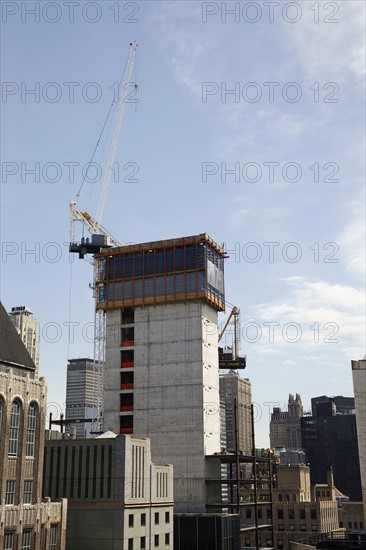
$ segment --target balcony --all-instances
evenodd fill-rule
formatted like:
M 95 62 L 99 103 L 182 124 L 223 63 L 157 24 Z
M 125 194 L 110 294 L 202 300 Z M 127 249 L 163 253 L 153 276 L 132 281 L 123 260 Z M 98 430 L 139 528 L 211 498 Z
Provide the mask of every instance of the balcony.
M 120 428 L 120 434 L 127 435 L 129 434 L 133 434 L 133 428 L 127 427 L 129 428 Z
M 120 389 L 123 390 L 130 390 L 134 388 L 134 384 L 132 383 L 121 383 Z
M 122 361 L 121 364 L 121 368 L 134 368 L 134 361 Z
M 134 345 L 134 340 L 123 340 L 121 343 L 121 347 L 133 347 Z

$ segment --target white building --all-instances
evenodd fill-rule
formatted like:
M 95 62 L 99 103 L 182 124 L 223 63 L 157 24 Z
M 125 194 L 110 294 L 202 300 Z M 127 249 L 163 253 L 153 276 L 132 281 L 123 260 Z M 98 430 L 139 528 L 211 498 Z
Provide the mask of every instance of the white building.
M 118 436 L 110 431 L 101 436 L 91 439 L 74 439 L 52 440 L 46 442 L 44 475 L 45 491 L 56 498 L 68 497 L 68 526 L 66 542 L 67 550 L 138 550 L 142 549 L 173 550 L 173 467 L 169 465 L 156 465 L 151 462 L 150 440 L 126 436 Z

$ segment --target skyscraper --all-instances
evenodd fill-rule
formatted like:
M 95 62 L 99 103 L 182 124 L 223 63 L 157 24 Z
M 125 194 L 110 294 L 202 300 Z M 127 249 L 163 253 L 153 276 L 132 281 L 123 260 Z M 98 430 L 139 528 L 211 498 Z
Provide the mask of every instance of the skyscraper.
M 295 398 L 292 394 L 289 394 L 288 405 L 288 411 L 283 411 L 278 407 L 274 407 L 271 415 L 270 428 L 270 444 L 271 448 L 280 447 L 284 447 L 288 450 L 302 449 L 300 420 L 303 415 L 303 408 L 300 395 L 296 394 Z
M 12 308 L 8 315 L 12 321 L 26 348 L 36 366 L 37 374 L 39 370 L 39 339 L 38 322 L 29 308 L 25 306 L 12 307 Z
M 103 387 L 102 366 L 94 365 L 92 359 L 87 358 L 69 359 L 67 370 L 66 401 L 66 420 L 74 419 L 78 420 L 87 419 L 96 419 L 101 412 L 97 408 L 97 394 L 103 391 Z M 91 437 L 91 431 L 97 426 L 96 422 L 80 422 L 70 425 L 75 427 L 76 431 L 76 437 L 81 438 L 86 438 Z
M 248 378 L 241 378 L 237 371 L 231 370 L 229 373 L 220 375 L 219 381 L 220 393 L 220 399 L 225 403 L 226 435 L 226 449 L 232 451 L 236 450 L 235 445 L 234 410 L 234 399 L 237 399 L 238 423 L 238 449 L 247 454 L 252 454 L 252 436 L 251 413 L 252 394 L 251 389 L 251 384 Z
M 207 461 L 204 457 L 220 450 L 220 416 L 218 354 L 218 328 L 217 311 L 224 311 L 224 251 L 206 234 L 109 249 L 98 256 L 98 309 L 106 311 L 106 352 L 104 410 L 104 428 L 119 433 L 151 438 L 153 462 L 170 462 L 174 467 L 174 491 L 175 511 L 188 512 L 204 512 L 207 494 L 206 478 L 220 478 L 220 464 Z
M 302 445 L 306 455 L 306 459 L 310 466 L 312 484 L 325 483 L 327 476 L 327 469 L 333 468 L 335 487 L 354 501 L 361 501 L 361 486 L 356 426 L 356 418 L 354 414 L 337 414 L 331 401 L 317 408 L 317 416 L 304 416 L 301 420 L 301 427 Z
M 365 519 L 364 523 L 366 526 L 366 354 L 363 360 L 351 360 L 354 390 L 358 444 L 361 480 Z

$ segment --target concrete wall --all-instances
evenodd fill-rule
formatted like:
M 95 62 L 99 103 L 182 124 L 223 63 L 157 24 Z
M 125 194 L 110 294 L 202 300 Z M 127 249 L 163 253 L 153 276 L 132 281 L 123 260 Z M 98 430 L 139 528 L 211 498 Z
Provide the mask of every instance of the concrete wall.
M 134 436 L 149 436 L 152 441 L 152 456 L 154 462 L 168 462 L 174 465 L 174 493 L 175 511 L 198 512 L 205 510 L 205 478 L 214 476 L 215 472 L 208 472 L 204 456 L 220 450 L 220 421 L 217 328 L 217 312 L 205 303 L 187 303 L 135 308 L 135 390 L 134 413 Z

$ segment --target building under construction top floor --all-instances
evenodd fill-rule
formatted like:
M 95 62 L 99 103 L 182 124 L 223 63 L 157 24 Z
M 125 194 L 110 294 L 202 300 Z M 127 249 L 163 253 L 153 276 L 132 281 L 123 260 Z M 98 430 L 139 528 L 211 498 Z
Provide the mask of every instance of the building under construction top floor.
M 105 311 L 123 307 L 130 307 L 168 303 L 204 300 L 218 311 L 225 311 L 224 276 L 224 264 L 225 252 L 206 233 L 194 236 L 137 244 L 103 250 L 97 257 L 98 268 L 97 283 L 98 292 L 96 309 Z

